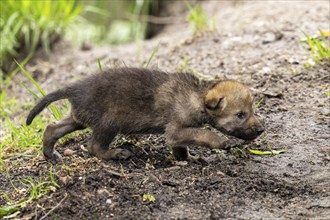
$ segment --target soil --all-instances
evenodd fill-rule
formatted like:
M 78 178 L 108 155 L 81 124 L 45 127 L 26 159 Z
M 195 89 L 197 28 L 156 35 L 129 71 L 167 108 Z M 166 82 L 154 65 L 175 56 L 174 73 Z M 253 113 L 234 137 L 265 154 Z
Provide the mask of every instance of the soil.
M 263 99 L 256 111 L 266 120 L 266 135 L 242 146 L 241 150 L 221 151 L 216 152 L 200 147 L 191 147 L 192 154 L 208 157 L 208 164 L 175 162 L 162 136 L 151 135 L 128 137 L 118 137 L 117 145 L 131 150 L 134 156 L 124 161 L 101 161 L 89 155 L 85 150 L 89 132 L 68 139 L 56 147 L 64 157 L 64 165 L 53 165 L 53 171 L 58 187 L 46 195 L 26 205 L 15 218 L 22 219 L 70 219 L 274 219 L 329 219 L 330 213 L 330 100 L 323 90 L 330 90 L 330 63 L 319 63 L 308 69 L 304 65 L 310 58 L 310 53 L 304 49 L 305 45 L 297 42 L 303 35 L 302 31 L 312 35 L 317 33 L 319 29 L 330 30 L 329 1 L 203 1 L 202 5 L 208 14 L 216 17 L 217 30 L 193 36 L 191 27 L 186 23 L 169 25 L 155 38 L 143 42 L 114 47 L 105 46 L 83 51 L 78 47 L 64 41 L 54 46 L 52 55 L 44 56 L 41 52 L 27 67 L 44 89 L 48 92 L 84 76 L 98 71 L 97 58 L 101 59 L 103 69 L 118 66 L 141 66 L 147 62 L 154 48 L 158 45 L 158 49 L 149 67 L 172 72 L 183 66 L 184 57 L 188 57 L 188 67 L 203 77 L 239 80 L 251 86 L 258 100 Z M 20 180 L 31 176 L 37 183 L 40 178 L 49 179 L 49 171 L 52 164 L 44 160 L 42 156 L 36 158 L 26 155 L 5 160 L 12 183 L 19 189 L 26 187 Z M 266 150 L 270 147 L 274 149 L 284 149 L 288 152 L 279 155 L 261 156 L 249 154 L 246 148 Z M 26 102 L 36 102 L 15 82 L 10 89 L 11 94 Z M 6 173 L 0 173 L 1 190 L 6 193 L 13 192 L 13 187 Z M 153 196 L 156 201 L 143 200 L 144 194 Z M 0 206 L 6 205 L 5 197 L 0 197 Z M 26 80 L 20 73 L 15 80 Z M 29 193 L 23 190 L 17 192 L 18 196 Z

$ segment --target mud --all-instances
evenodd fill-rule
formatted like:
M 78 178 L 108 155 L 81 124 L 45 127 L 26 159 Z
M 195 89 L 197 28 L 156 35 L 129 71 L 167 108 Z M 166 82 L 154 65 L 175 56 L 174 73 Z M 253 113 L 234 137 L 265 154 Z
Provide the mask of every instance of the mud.
M 57 45 L 49 57 L 39 55 L 27 68 L 48 92 L 78 78 L 98 71 L 97 58 L 101 58 L 104 68 L 119 66 L 140 66 L 146 63 L 154 48 L 159 45 L 158 50 L 149 67 L 170 71 L 175 71 L 183 67 L 184 56 L 188 57 L 188 68 L 204 77 L 215 77 L 235 79 L 244 82 L 253 87 L 258 101 L 263 99 L 256 111 L 265 119 L 267 127 L 266 135 L 241 147 L 242 151 L 225 151 L 215 152 L 199 147 L 190 148 L 193 154 L 208 157 L 208 164 L 175 162 L 167 147 L 163 137 L 152 135 L 148 136 L 118 137 L 117 144 L 132 151 L 134 156 L 130 160 L 104 162 L 90 156 L 84 150 L 89 137 L 88 133 L 71 138 L 56 147 L 63 156 L 65 148 L 70 150 L 64 158 L 65 166 L 53 166 L 55 179 L 59 185 L 54 191 L 34 201 L 21 210 L 17 217 L 27 219 L 39 219 L 51 210 L 46 219 L 260 219 L 329 219 L 330 213 L 330 102 L 323 90 L 330 90 L 330 63 L 322 63 L 310 68 L 303 67 L 310 55 L 297 40 L 303 37 L 302 31 L 313 35 L 320 29 L 329 29 L 329 1 L 268 1 L 237 1 L 233 2 L 213 1 L 204 1 L 203 6 L 208 13 L 216 16 L 218 30 L 193 37 L 189 24 L 179 24 L 166 27 L 156 38 L 141 43 L 115 47 L 95 47 L 88 51 L 82 51 L 66 42 Z M 48 179 L 51 164 L 39 157 L 33 160 L 26 156 L 5 160 L 11 180 L 17 188 L 24 188 L 20 180 L 31 176 L 37 183 L 40 177 Z M 246 148 L 266 150 L 270 148 L 288 150 L 283 155 L 259 156 L 249 154 Z M 13 190 L 7 173 L 0 173 L 1 190 L 7 193 Z M 14 95 L 27 93 L 19 86 L 14 84 L 10 89 Z M 143 194 L 153 195 L 155 201 L 143 201 Z M 32 101 L 30 95 L 18 97 L 26 101 Z M 5 199 L 0 197 L 0 205 L 5 205 Z M 23 194 L 29 191 L 16 192 L 18 197 Z

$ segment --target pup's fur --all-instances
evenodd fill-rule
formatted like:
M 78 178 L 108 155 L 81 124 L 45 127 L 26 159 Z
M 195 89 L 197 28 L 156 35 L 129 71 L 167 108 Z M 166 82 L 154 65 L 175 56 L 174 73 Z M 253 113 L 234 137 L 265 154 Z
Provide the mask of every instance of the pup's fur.
M 57 161 L 62 161 L 60 154 L 53 148 L 58 139 L 71 132 L 89 127 L 93 130 L 92 137 L 88 147 L 90 153 L 102 159 L 125 159 L 131 154 L 128 150 L 117 148 L 109 148 L 110 143 L 118 133 L 126 134 L 141 133 L 165 133 L 174 155 L 177 160 L 184 160 L 188 159 L 187 145 L 199 145 L 214 148 L 224 148 L 227 141 L 209 130 L 199 128 L 202 124 L 207 123 L 226 134 L 247 140 L 254 139 L 263 132 L 264 128 L 261 122 L 253 114 L 253 97 L 247 86 L 235 81 L 203 81 L 190 74 L 169 74 L 159 71 L 133 68 L 110 69 L 100 74 L 93 75 L 81 81 L 51 93 L 44 97 L 31 111 L 27 118 L 27 125 L 31 124 L 33 118 L 52 102 L 62 99 L 68 99 L 72 106 L 72 110 L 70 116 L 55 124 L 48 125 L 44 133 L 43 152 L 46 158 Z

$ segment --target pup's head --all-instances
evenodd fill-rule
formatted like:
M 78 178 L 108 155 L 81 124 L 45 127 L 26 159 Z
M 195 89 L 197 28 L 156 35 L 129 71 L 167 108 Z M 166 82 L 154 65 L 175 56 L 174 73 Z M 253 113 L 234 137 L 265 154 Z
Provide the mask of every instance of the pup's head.
M 264 124 L 254 115 L 253 104 L 253 95 L 247 86 L 235 81 L 227 80 L 229 81 L 221 81 L 211 88 L 206 95 L 204 101 L 206 111 L 210 117 L 210 124 L 217 129 L 226 134 L 245 140 L 251 140 L 259 136 L 264 130 Z

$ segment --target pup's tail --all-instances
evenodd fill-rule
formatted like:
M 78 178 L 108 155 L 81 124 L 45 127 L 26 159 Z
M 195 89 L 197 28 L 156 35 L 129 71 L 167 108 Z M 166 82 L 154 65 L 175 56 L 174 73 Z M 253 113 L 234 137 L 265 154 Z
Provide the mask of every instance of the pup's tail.
M 63 99 L 69 98 L 70 96 L 69 88 L 64 88 L 51 93 L 42 98 L 40 102 L 32 109 L 27 117 L 26 124 L 29 125 L 31 124 L 36 115 L 37 115 L 45 108 L 50 104 L 55 101 Z

